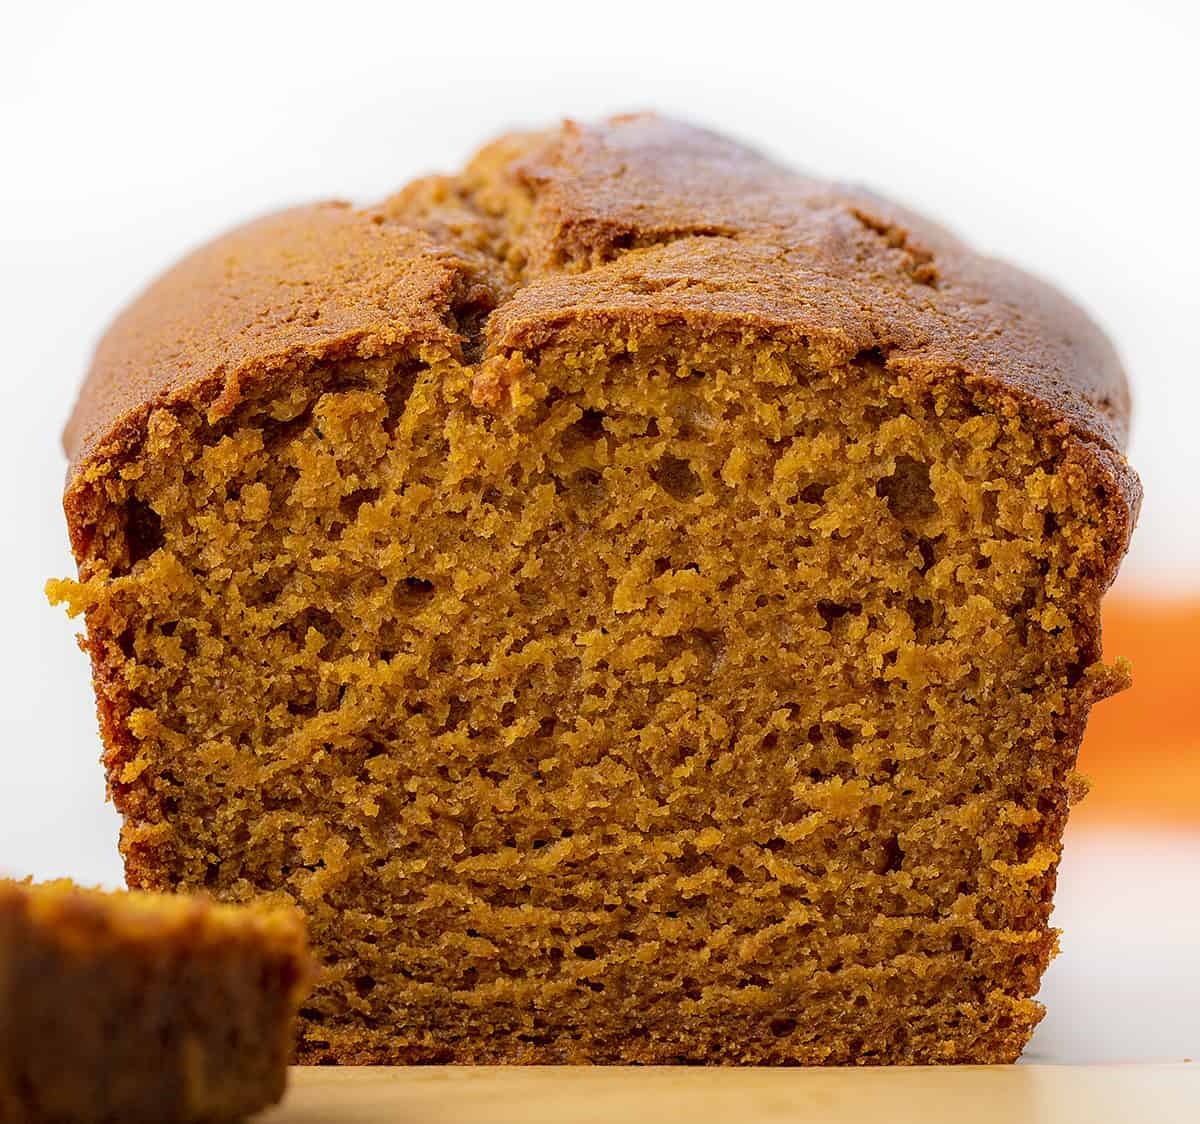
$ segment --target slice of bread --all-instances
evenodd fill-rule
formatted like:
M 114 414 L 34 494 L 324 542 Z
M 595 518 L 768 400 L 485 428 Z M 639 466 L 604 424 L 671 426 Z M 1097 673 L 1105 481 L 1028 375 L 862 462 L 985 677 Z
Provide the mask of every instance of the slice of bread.
M 16 1124 L 140 1124 L 211 1124 L 234 1120 L 279 1101 L 284 1091 L 296 1012 L 311 975 L 302 919 L 294 909 L 265 906 L 229 907 L 195 897 L 86 890 L 64 881 L 34 885 L 0 879 L 0 1121 Z
M 1048 921 L 1077 748 L 1091 703 L 1124 684 L 1125 670 L 1100 663 L 1099 602 L 1127 545 L 1140 490 L 1123 456 L 1129 394 L 1113 350 L 1076 308 L 1040 283 L 970 251 L 944 231 L 864 192 L 804 179 L 725 139 L 651 116 L 499 140 L 457 176 L 421 180 L 373 209 L 329 204 L 285 212 L 232 233 L 187 258 L 124 312 L 102 344 L 65 439 L 72 461 L 65 504 L 81 578 L 51 590 L 86 615 L 111 795 L 126 819 L 121 844 L 133 886 L 204 889 L 231 902 L 284 892 L 306 911 L 325 975 L 302 1015 L 305 1061 L 981 1062 L 1014 1060 L 1042 1013 L 1033 998 L 1056 941 Z

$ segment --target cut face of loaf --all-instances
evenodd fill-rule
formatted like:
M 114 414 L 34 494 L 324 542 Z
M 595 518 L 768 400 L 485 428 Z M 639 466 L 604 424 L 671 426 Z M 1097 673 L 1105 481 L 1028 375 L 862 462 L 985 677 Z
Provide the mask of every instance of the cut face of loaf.
M 271 896 L 300 905 L 325 972 L 303 1014 L 302 1061 L 985 1062 L 1014 1060 L 1042 1013 L 1033 997 L 1056 940 L 1047 922 L 1077 749 L 1089 706 L 1124 679 L 1099 662 L 1099 600 L 1127 540 L 1135 484 L 1103 433 L 1120 381 L 1086 433 L 1062 402 L 1088 403 L 1086 388 L 1030 393 L 1027 355 L 1011 353 L 1015 374 L 918 362 L 888 326 L 874 343 L 761 309 L 773 277 L 751 270 L 733 287 L 727 263 L 761 247 L 705 232 L 608 244 L 532 172 L 501 199 L 489 158 L 465 185 L 418 185 L 389 210 L 336 217 L 376 238 L 400 220 L 459 249 L 439 333 L 414 328 L 346 339 L 319 323 L 284 329 L 342 343 L 277 349 L 269 364 L 254 329 L 227 334 L 225 367 L 111 405 L 115 375 L 89 397 L 67 503 L 82 579 L 54 591 L 86 614 L 112 795 L 126 819 L 121 844 L 133 885 L 206 890 L 227 901 Z M 256 301 L 255 277 L 290 268 L 285 234 L 271 233 L 248 266 L 226 247 L 213 292 Z M 856 235 L 895 266 L 900 292 L 929 288 L 937 260 L 855 218 Z M 638 119 L 596 133 L 611 149 L 627 127 L 707 154 L 708 136 Z M 686 245 L 694 298 L 655 286 Z M 451 216 L 454 199 L 477 210 L 486 238 Z M 316 318 L 348 315 L 325 280 Z M 489 275 L 470 263 L 479 244 L 504 265 Z M 437 312 L 438 289 L 410 303 Z

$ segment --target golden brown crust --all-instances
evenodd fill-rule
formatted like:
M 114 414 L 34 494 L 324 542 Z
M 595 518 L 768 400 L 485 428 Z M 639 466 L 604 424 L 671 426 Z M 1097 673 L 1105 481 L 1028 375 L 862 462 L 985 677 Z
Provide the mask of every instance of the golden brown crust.
M 236 405 L 242 383 L 288 366 L 377 353 L 411 338 L 455 339 L 446 319 L 464 270 L 424 233 L 380 221 L 336 202 L 296 208 L 249 223 L 189 255 L 155 283 L 118 318 L 100 344 L 63 439 L 75 472 L 85 460 L 104 456 L 125 445 L 152 403 L 164 404 L 177 396 L 214 402 L 220 414 Z
M 336 202 L 286 211 L 239 229 L 193 254 L 148 289 L 118 320 L 100 345 L 64 439 L 73 466 L 69 486 L 84 478 L 86 465 L 133 447 L 151 405 L 180 397 L 203 402 L 219 417 L 232 408 L 245 384 L 282 368 L 350 355 L 373 356 L 404 342 L 443 341 L 473 359 L 485 317 L 487 358 L 535 349 L 552 335 L 605 323 L 684 320 L 700 331 L 735 328 L 805 339 L 838 360 L 876 351 L 892 371 L 931 380 L 958 379 L 993 387 L 1022 401 L 1045 425 L 1073 433 L 1094 455 L 1101 485 L 1114 494 L 1114 570 L 1136 517 L 1141 486 L 1122 455 L 1131 411 L 1126 379 L 1110 343 L 1080 310 L 1055 290 L 1017 270 L 974 253 L 941 228 L 859 188 L 834 185 L 795 174 L 730 140 L 650 114 L 588 127 L 568 123 L 554 132 L 504 138 L 485 149 L 460 176 L 420 180 L 374 209 L 356 210 Z

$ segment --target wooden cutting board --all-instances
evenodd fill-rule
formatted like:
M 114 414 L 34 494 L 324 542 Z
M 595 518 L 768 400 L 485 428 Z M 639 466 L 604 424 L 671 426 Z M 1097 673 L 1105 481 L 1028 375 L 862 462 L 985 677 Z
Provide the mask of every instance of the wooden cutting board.
M 866 1124 L 1200 1124 L 1200 1063 L 1172 1065 L 960 1067 L 844 1069 L 768 1069 L 576 1067 L 294 1067 L 285 1103 L 257 1118 L 264 1124 L 363 1124 L 392 1121 L 415 1124 L 718 1124 Z

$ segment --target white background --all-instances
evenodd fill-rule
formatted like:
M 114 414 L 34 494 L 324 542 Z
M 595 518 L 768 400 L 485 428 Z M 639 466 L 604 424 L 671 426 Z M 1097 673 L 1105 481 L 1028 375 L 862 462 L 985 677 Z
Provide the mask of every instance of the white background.
M 452 168 L 498 130 L 652 107 L 735 133 L 790 162 L 835 178 L 865 181 L 940 219 L 973 242 L 1063 285 L 1110 331 L 1131 373 L 1138 402 L 1132 456 L 1148 487 L 1143 519 L 1121 582 L 1156 592 L 1200 589 L 1197 425 L 1200 391 L 1194 336 L 1200 305 L 1200 215 L 1197 211 L 1200 21 L 1190 3 L 926 3 L 528 4 L 82 4 L 6 4 L 0 37 L 0 308 L 4 324 L 0 581 L 6 594 L 0 661 L 0 870 L 119 884 L 115 815 L 105 806 L 85 660 L 72 644 L 73 627 L 40 594 L 45 577 L 72 572 L 58 503 L 65 465 L 57 439 L 95 340 L 117 308 L 182 251 L 236 221 L 295 201 L 334 196 L 368 202 L 424 171 Z M 1196 842 L 1113 837 L 1069 849 L 1059 909 L 1068 948 L 1047 977 L 1051 1015 L 1034 1045 L 1040 1057 L 1126 1058 L 1200 1055 L 1200 973 L 1184 950 L 1197 947 L 1197 914 L 1168 907 L 1198 897 Z M 1166 909 L 1167 929 L 1137 919 Z M 1158 847 L 1148 874 L 1137 847 Z

